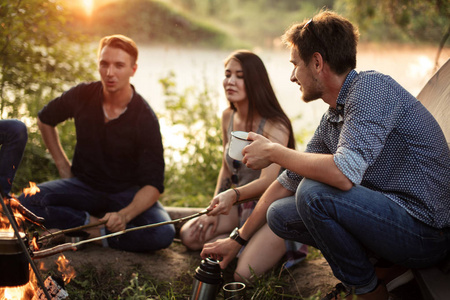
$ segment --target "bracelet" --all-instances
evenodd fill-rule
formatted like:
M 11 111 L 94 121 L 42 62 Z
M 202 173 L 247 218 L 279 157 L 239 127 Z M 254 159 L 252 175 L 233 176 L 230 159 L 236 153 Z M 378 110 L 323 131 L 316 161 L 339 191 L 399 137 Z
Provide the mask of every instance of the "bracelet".
M 231 189 L 236 193 L 236 199 L 235 203 L 237 203 L 239 201 L 240 197 L 240 191 L 235 188 Z

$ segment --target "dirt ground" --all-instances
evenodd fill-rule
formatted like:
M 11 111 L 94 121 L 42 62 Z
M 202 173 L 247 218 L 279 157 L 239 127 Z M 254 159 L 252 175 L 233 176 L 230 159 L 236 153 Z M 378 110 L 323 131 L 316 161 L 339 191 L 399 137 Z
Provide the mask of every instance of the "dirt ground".
M 87 243 L 83 249 L 76 251 L 67 251 L 63 253 L 75 269 L 87 264 L 95 265 L 99 271 L 103 267 L 113 269 L 122 274 L 130 274 L 138 265 L 150 276 L 160 281 L 173 282 L 182 276 L 188 274 L 188 278 L 193 276 L 197 267 L 201 263 L 200 251 L 189 251 L 176 239 L 169 248 L 149 253 L 135 253 L 105 248 L 93 243 Z M 320 292 L 322 296 L 329 292 L 339 282 L 333 275 L 328 262 L 322 257 L 302 261 L 288 270 L 284 270 L 281 275 L 284 282 L 288 282 L 289 286 L 285 291 L 288 295 L 296 295 L 299 299 L 306 298 L 316 295 Z M 401 300 L 423 300 L 417 285 L 414 281 L 393 291 L 390 299 Z M 200 210 L 195 208 L 187 209 L 175 209 L 167 208 L 173 220 L 188 216 Z M 38 260 L 44 262 L 45 268 L 50 269 L 55 262 L 59 254 Z M 176 223 L 177 233 L 182 223 Z M 227 279 L 225 270 L 224 275 L 225 282 L 232 281 Z
M 181 274 L 194 274 L 195 268 L 200 264 L 201 260 L 199 251 L 189 251 L 182 245 L 178 242 L 174 242 L 169 248 L 151 253 L 134 253 L 105 248 L 92 244 L 87 244 L 84 249 L 77 251 L 67 251 L 63 253 L 73 267 L 76 269 L 86 264 L 92 264 L 100 268 L 103 266 L 115 269 L 121 273 L 126 274 L 138 264 L 151 276 L 159 280 L 172 282 Z M 331 270 L 326 261 L 322 258 L 304 261 L 289 269 L 289 272 L 284 271 L 282 275 L 291 285 L 286 292 L 297 295 L 301 298 L 315 295 L 318 291 L 327 292 L 338 282 L 332 275 Z M 46 268 L 50 268 L 55 262 L 59 254 L 45 258 L 39 260 L 44 262 Z

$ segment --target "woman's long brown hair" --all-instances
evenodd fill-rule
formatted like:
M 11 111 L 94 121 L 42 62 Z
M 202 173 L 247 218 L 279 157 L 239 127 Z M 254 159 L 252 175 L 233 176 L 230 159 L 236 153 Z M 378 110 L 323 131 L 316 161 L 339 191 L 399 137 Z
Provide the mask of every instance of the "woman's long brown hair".
M 229 55 L 225 62 L 226 66 L 231 59 L 237 60 L 241 64 L 246 92 L 249 103 L 248 111 L 246 121 L 246 131 L 252 131 L 253 118 L 254 112 L 257 111 L 260 116 L 268 120 L 279 122 L 289 130 L 289 136 L 288 147 L 294 149 L 295 149 L 295 141 L 293 133 L 292 124 L 279 103 L 273 89 L 266 69 L 260 57 L 248 50 L 237 50 Z M 230 107 L 234 110 L 236 110 L 235 106 L 230 101 Z

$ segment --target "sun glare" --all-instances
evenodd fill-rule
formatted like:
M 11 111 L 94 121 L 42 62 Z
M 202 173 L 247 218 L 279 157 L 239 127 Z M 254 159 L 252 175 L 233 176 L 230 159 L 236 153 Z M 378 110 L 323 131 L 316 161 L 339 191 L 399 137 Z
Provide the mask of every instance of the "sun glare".
M 93 6 L 93 1 L 95 0 L 81 0 L 83 1 L 83 5 L 85 9 L 86 13 L 86 14 L 90 16 L 92 14 Z

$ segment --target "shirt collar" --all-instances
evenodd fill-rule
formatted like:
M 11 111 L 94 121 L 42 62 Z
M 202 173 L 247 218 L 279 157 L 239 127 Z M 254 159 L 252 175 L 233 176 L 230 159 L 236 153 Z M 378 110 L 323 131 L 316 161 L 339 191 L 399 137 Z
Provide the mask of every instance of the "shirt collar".
M 355 70 L 351 70 L 347 76 L 342 86 L 337 99 L 336 102 L 336 108 L 329 107 L 327 114 L 327 120 L 330 122 L 338 123 L 343 121 L 344 110 L 345 102 L 346 99 L 351 86 L 351 83 L 358 74 Z

